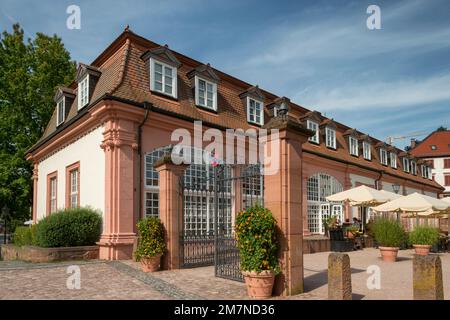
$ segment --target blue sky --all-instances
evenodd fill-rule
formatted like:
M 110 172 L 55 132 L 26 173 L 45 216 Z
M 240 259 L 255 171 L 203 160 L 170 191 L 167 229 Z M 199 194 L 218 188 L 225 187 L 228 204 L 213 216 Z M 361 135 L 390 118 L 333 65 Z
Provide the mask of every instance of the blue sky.
M 421 132 L 429 132 L 442 125 L 450 127 L 450 0 L 363 1 L 232 1 L 201 0 L 57 1 L 44 0 L 36 1 L 0 0 L 0 30 L 11 30 L 11 22 L 19 22 L 30 37 L 39 32 L 60 35 L 75 61 L 89 63 L 129 25 L 134 32 L 201 61 L 210 63 L 216 68 L 282 96 L 286 96 L 305 107 L 317 110 L 328 116 L 380 139 L 390 136 L 401 136 Z M 81 7 L 81 30 L 66 29 L 66 9 L 71 3 Z M 367 6 L 376 3 L 381 9 L 381 30 L 368 30 L 366 26 Z M 409 140 L 397 140 L 396 145 L 402 147 L 408 144 Z

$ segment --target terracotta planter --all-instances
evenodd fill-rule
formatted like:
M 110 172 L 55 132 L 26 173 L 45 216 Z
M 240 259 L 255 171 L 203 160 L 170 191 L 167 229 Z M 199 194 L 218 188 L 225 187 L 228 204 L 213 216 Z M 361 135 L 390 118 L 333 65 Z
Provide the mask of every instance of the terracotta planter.
M 399 248 L 397 247 L 385 247 L 379 246 L 380 251 L 383 261 L 388 262 L 395 262 L 397 259 L 398 252 Z
M 266 299 L 272 297 L 272 291 L 274 283 L 275 275 L 274 271 L 263 271 L 259 273 L 255 272 L 247 272 L 243 271 L 242 273 L 244 277 L 248 292 L 248 296 L 252 298 L 259 299 Z
M 415 249 L 415 253 L 418 255 L 422 255 L 424 256 L 428 255 L 432 246 L 430 245 L 413 245 L 414 249 Z
M 159 270 L 162 254 L 160 254 L 153 257 L 143 258 L 140 259 L 142 270 L 144 272 L 154 272 Z

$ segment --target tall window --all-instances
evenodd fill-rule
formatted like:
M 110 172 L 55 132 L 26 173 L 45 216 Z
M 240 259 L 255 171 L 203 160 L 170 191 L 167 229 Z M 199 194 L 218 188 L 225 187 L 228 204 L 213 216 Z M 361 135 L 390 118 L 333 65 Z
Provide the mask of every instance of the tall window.
M 428 169 L 426 165 L 422 164 L 421 167 L 421 174 L 423 178 L 428 178 Z
M 411 172 L 413 175 L 417 175 L 417 163 L 415 161 L 411 161 Z
M 66 208 L 76 208 L 80 206 L 80 169 L 79 162 L 71 165 L 66 168 Z
M 89 76 L 88 74 L 79 82 L 78 87 L 78 109 L 80 109 L 87 105 L 89 101 L 89 89 L 88 91 L 89 85 Z
M 177 98 L 177 69 L 162 62 L 151 59 L 150 64 L 152 78 L 150 82 L 151 86 L 151 90 L 158 92 Z
M 336 149 L 336 132 L 334 129 L 326 127 L 326 146 L 330 148 Z
M 260 101 L 247 97 L 247 117 L 248 122 L 254 123 L 260 125 L 262 125 L 264 120 L 263 113 L 263 103 Z
M 410 172 L 410 162 L 408 158 L 403 158 L 403 170 L 406 172 Z
M 358 141 L 355 137 L 349 136 L 349 151 L 351 155 L 358 156 L 359 154 Z
M 47 215 L 56 212 L 57 208 L 57 171 L 54 172 L 47 175 Z
M 313 136 L 309 137 L 309 141 L 319 144 L 320 143 L 319 136 L 319 126 L 317 122 L 311 120 L 307 120 L 307 129 L 308 129 L 312 131 L 316 133 Z
M 371 160 L 371 144 L 368 142 L 367 141 L 363 141 L 363 153 L 364 159 L 369 160 Z
M 380 151 L 380 160 L 381 164 L 386 165 L 388 165 L 388 158 L 386 149 L 381 148 Z
M 428 171 L 427 175 L 428 179 L 432 179 L 432 168 L 431 167 L 427 167 L 427 171 Z
M 150 216 L 159 217 L 159 173 L 153 168 L 153 164 L 159 159 L 163 156 L 170 153 L 170 147 L 164 147 L 155 150 L 152 152 L 145 155 L 145 204 L 144 208 L 146 216 Z
M 200 106 L 208 108 L 213 110 L 217 110 L 217 84 L 201 79 L 196 76 L 196 104 Z
M 395 169 L 397 168 L 397 154 L 394 152 L 390 152 L 390 166 Z
M 331 203 L 326 200 L 326 197 L 341 191 L 343 190 L 342 186 L 337 179 L 326 174 L 319 173 L 310 177 L 307 181 L 307 219 L 309 231 L 312 233 L 324 233 L 324 222 L 331 214 L 335 214 L 342 223 L 343 221 L 343 216 L 342 203 Z
M 57 105 L 57 126 L 58 126 L 64 122 L 65 118 L 65 99 L 64 97 L 60 99 Z

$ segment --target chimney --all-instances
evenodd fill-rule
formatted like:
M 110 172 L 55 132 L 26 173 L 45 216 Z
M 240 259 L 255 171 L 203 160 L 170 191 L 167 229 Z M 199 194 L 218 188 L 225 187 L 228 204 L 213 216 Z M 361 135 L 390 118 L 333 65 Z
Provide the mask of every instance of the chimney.
M 411 140 L 410 147 L 411 149 L 415 148 L 417 143 L 416 139 L 412 138 Z

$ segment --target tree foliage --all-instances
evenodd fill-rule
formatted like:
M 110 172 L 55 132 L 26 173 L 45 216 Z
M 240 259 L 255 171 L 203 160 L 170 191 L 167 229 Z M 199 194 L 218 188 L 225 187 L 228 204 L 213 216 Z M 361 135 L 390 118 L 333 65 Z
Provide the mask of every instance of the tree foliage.
M 41 137 L 48 122 L 55 108 L 53 99 L 57 85 L 67 85 L 75 77 L 76 63 L 70 59 L 70 54 L 65 48 L 60 38 L 55 35 L 49 36 L 38 32 L 33 39 L 25 40 L 23 31 L 19 25 L 15 24 L 11 33 L 4 31 L 0 37 L 0 182 L 0 206 L 8 206 L 13 219 L 25 220 L 30 217 L 32 196 L 32 164 L 25 159 L 26 152 Z

